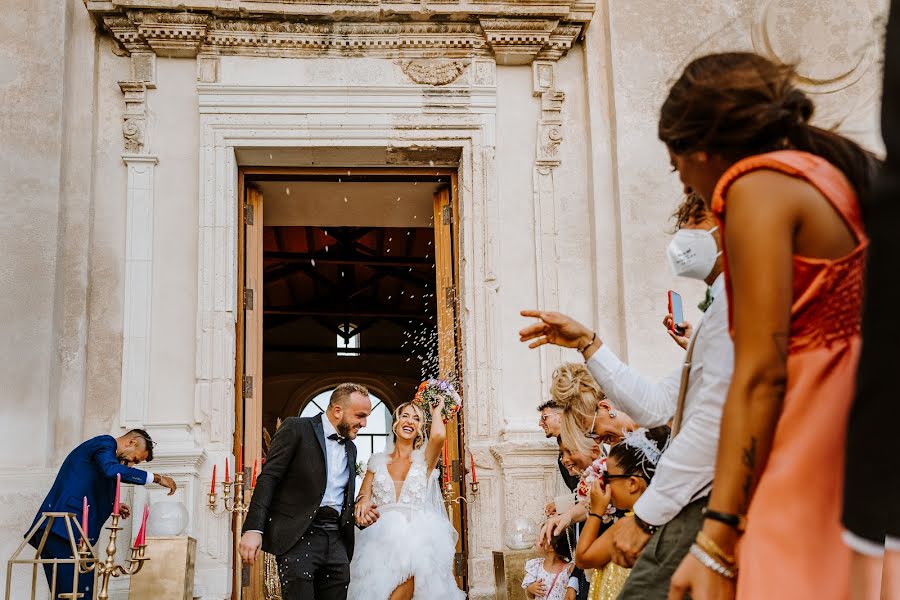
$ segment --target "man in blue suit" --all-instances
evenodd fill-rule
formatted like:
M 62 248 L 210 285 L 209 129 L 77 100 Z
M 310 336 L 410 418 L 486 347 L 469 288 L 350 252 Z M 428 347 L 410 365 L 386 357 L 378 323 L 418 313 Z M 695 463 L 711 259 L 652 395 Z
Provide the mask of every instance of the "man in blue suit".
M 96 544 L 103 525 L 112 513 L 116 486 L 116 475 L 120 475 L 122 483 L 146 485 L 152 482 L 168 488 L 170 496 L 176 491 L 176 484 L 170 477 L 134 468 L 139 463 L 152 460 L 154 443 L 146 431 L 136 428 L 117 438 L 107 435 L 95 437 L 81 444 L 68 455 L 60 468 L 53 486 L 39 509 L 29 530 L 33 527 L 43 512 L 71 512 L 80 517 L 85 496 L 90 506 L 87 533 L 91 545 Z M 56 519 L 48 535 L 40 557 L 47 559 L 72 559 L 72 550 L 64 520 Z M 72 598 L 73 568 L 71 564 L 60 564 L 57 569 L 56 595 L 67 594 Z M 77 593 L 83 594 L 83 600 L 93 599 L 94 574 L 79 574 Z M 44 533 L 44 526 L 32 539 L 32 545 L 37 548 Z M 120 503 L 120 514 L 127 519 L 130 513 L 130 506 Z M 51 587 L 53 567 L 45 564 L 45 574 Z

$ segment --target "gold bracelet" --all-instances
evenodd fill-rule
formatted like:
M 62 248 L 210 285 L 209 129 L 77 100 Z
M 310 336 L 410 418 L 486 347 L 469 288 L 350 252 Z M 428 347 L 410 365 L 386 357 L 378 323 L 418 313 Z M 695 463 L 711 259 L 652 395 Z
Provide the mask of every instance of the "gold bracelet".
M 702 549 L 724 564 L 729 567 L 733 567 L 736 563 L 735 557 L 724 552 L 720 546 L 706 534 L 702 531 L 699 531 L 695 541 Z

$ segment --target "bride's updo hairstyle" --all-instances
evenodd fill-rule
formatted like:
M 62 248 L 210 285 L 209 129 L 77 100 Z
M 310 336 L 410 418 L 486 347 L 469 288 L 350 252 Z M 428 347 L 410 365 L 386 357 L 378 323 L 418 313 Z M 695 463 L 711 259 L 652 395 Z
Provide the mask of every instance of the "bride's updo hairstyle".
M 574 449 L 589 456 L 596 442 L 585 436 L 584 423 L 589 423 L 598 408 L 598 403 L 607 397 L 584 365 L 580 363 L 564 363 L 554 371 L 550 389 L 551 398 L 563 409 L 561 421 L 561 436 L 564 446 Z
M 856 143 L 832 131 L 810 124 L 815 104 L 795 83 L 797 76 L 792 67 L 774 62 L 758 54 L 743 52 L 731 52 L 703 56 L 692 61 L 673 85 L 661 109 L 658 130 L 659 137 L 673 153 L 680 155 L 703 151 L 734 162 L 749 156 L 782 149 L 800 150 L 822 157 L 843 172 L 861 199 L 869 188 L 879 161 Z
M 413 442 L 414 450 L 419 448 L 425 443 L 425 433 L 426 417 L 424 412 L 421 407 L 411 401 L 407 401 L 398 406 L 393 413 L 393 419 L 392 428 L 395 443 L 398 436 L 397 431 L 400 416 L 405 408 L 410 407 L 416 412 L 420 420 L 417 435 Z

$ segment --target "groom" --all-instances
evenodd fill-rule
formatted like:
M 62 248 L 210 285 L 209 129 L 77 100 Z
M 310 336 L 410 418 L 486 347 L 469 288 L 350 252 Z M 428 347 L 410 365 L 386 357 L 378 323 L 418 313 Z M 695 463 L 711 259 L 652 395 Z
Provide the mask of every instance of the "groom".
M 284 600 L 345 600 L 349 581 L 349 565 L 354 545 L 354 509 L 356 448 L 353 442 L 360 428 L 364 427 L 372 409 L 367 389 L 359 384 L 345 383 L 338 386 L 332 394 L 326 412 L 316 416 L 288 418 L 273 437 L 264 467 L 258 478 L 244 525 L 239 551 L 245 564 L 253 564 L 261 549 L 277 556 Z M 373 508 L 366 517 L 364 526 L 372 523 L 379 517 Z

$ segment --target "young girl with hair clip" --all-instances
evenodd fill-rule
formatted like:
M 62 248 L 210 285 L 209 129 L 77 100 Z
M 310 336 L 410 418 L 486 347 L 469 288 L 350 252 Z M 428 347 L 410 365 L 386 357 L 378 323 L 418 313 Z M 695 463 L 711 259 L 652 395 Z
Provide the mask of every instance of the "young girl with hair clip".
M 670 431 L 666 425 L 649 430 L 641 428 L 624 434 L 623 440 L 612 447 L 605 461 L 605 469 L 591 487 L 589 514 L 578 541 L 575 558 L 578 568 L 595 569 L 589 594 L 589 600 L 614 600 L 622 588 L 630 570 L 612 563 L 612 536 L 617 524 L 605 529 L 603 525 L 608 506 L 612 505 L 620 511 L 631 511 L 637 501 L 650 484 L 660 458 L 668 443 Z
M 553 537 L 549 541 L 540 539 L 535 547 L 543 554 L 543 558 L 536 558 L 528 560 L 525 565 L 525 575 L 522 582 L 522 588 L 529 599 L 554 600 L 575 600 L 577 592 L 574 582 L 570 581 L 575 564 L 573 560 L 572 551 L 575 534 L 571 528 L 567 528 L 559 534 Z

